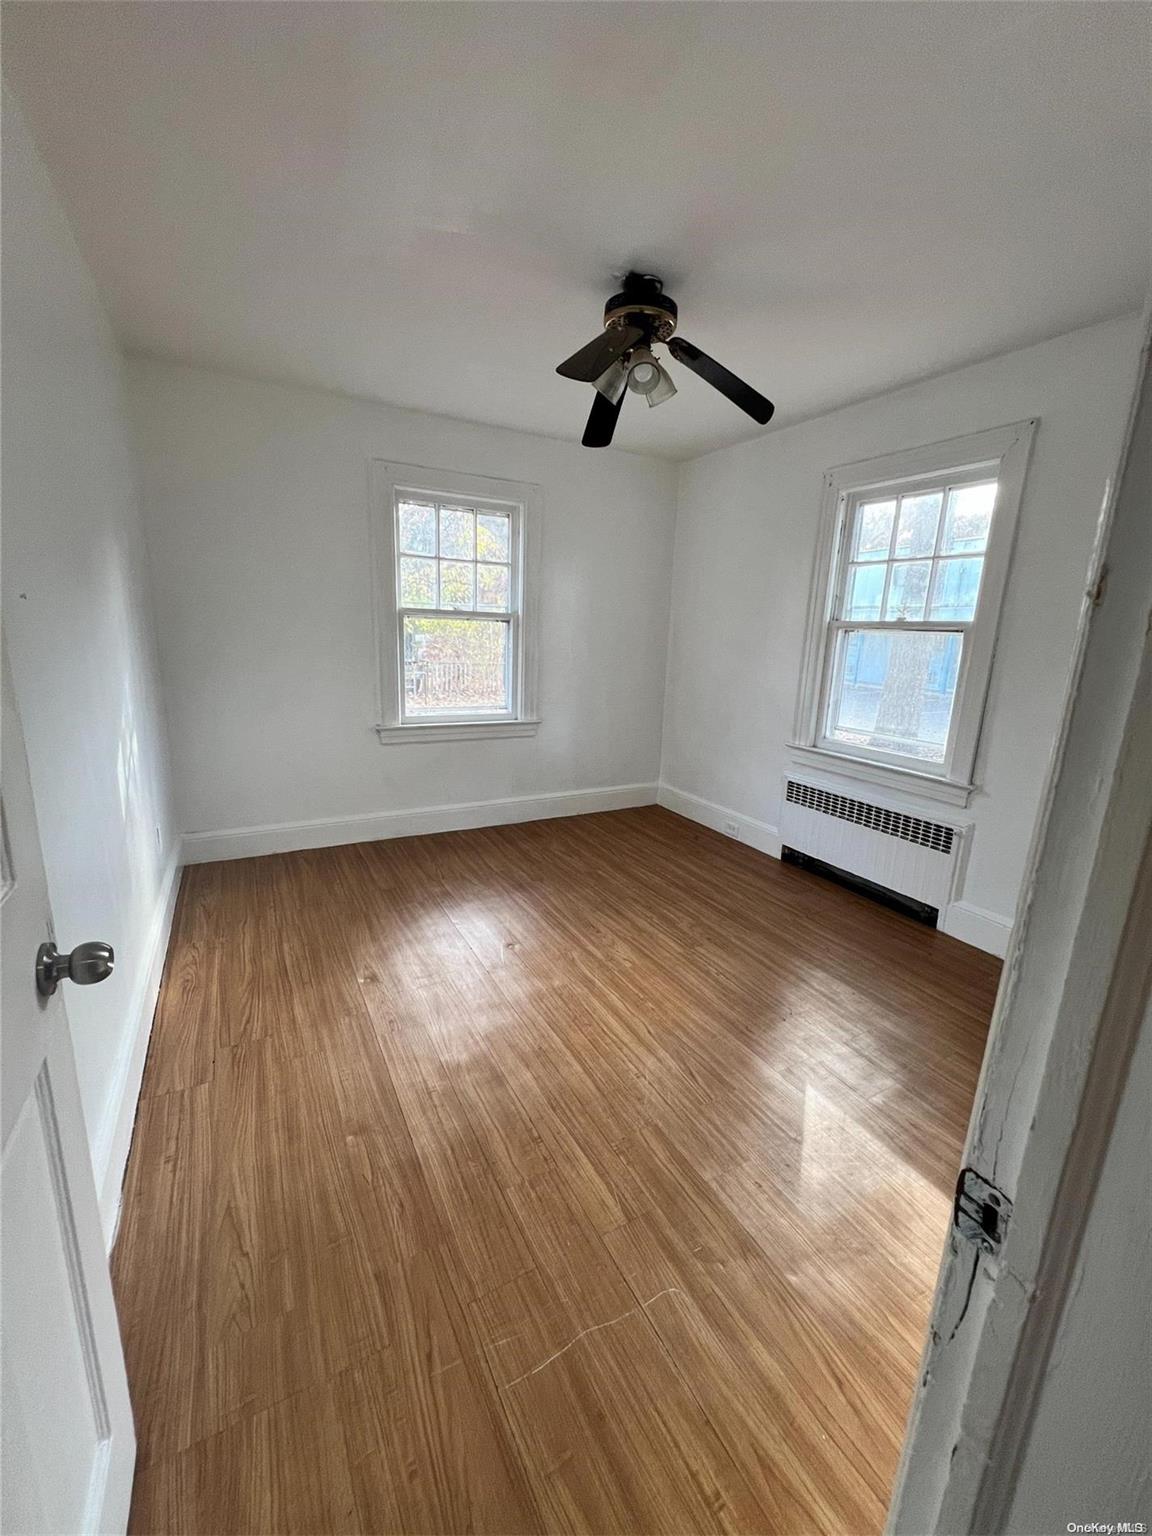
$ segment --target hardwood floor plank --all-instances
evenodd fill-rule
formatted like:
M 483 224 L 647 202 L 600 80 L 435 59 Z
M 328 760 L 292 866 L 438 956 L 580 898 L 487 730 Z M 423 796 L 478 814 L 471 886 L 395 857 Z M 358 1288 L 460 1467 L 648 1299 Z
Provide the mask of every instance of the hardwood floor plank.
M 137 1474 L 131 1513 L 131 1530 L 149 1536 L 245 1536 L 255 1531 L 281 1536 L 314 1536 L 315 1532 L 358 1533 L 362 1530 L 332 1388 L 324 1383 L 317 1391 L 300 1392 L 190 1447 L 170 1460 L 144 1466 Z
M 394 1532 L 401 1536 L 416 1532 L 461 1531 L 503 1536 L 540 1531 L 541 1518 L 486 1374 L 472 1352 L 465 1328 L 453 1325 L 451 1295 L 437 1276 L 435 1260 L 421 1257 L 402 1276 L 401 1326 L 394 1349 L 385 1355 L 372 1357 L 341 1374 L 334 1382 L 361 1529 L 367 1532 Z
M 853 1536 L 880 1529 L 907 1411 L 998 971 L 993 959 L 655 807 L 186 869 L 144 1079 L 113 1267 L 141 1448 L 131 1528 L 154 1533 L 558 1533 L 817 1532 Z
M 488 1162 L 435 1047 L 436 1018 L 456 1002 L 448 990 L 425 987 L 411 992 L 398 1007 L 376 983 L 365 983 L 365 991 L 377 1036 L 448 1244 L 453 1252 L 457 1279 L 471 1300 L 529 1268 L 531 1260 L 521 1231 Z
M 212 1081 L 219 1038 L 218 1023 L 225 1009 L 221 985 L 224 944 L 218 939 L 188 938 L 170 948 L 163 981 L 165 1044 L 163 1052 L 154 1052 L 142 1086 L 141 1097 L 147 1099 L 174 1090 L 186 1090 Z M 179 914 L 174 922 L 173 934 L 181 933 Z
M 768 1516 L 767 1530 L 847 1532 L 877 1529 L 883 1521 L 889 1468 L 899 1448 L 892 1413 L 876 1413 L 877 1384 L 861 1382 L 861 1356 L 806 1306 L 804 1296 L 777 1276 L 765 1255 L 711 1264 L 688 1252 L 658 1213 L 632 1221 L 609 1237 L 609 1244 L 628 1272 L 637 1298 L 669 1290 L 679 1304 L 649 1309 L 651 1321 Z
M 768 1532 L 769 1520 L 648 1321 L 651 1310 L 679 1306 L 682 1298 L 672 1291 L 631 1305 L 622 1314 L 580 1334 L 552 1356 L 500 1389 L 534 1480 L 551 1531 L 614 1533 L 655 1532 Z

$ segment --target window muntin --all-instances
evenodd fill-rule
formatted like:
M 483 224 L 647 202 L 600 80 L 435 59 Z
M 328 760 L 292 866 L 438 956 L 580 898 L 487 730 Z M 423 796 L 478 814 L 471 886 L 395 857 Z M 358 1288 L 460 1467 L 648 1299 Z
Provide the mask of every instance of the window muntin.
M 396 612 L 399 659 L 400 723 L 419 723 L 515 720 L 518 712 L 520 589 L 520 507 L 396 490 L 394 501 Z
M 976 620 L 999 483 L 986 471 L 871 489 L 847 495 L 833 587 L 820 706 L 819 744 L 827 749 L 933 773 L 943 773 L 949 764 L 964 683 L 969 634 Z

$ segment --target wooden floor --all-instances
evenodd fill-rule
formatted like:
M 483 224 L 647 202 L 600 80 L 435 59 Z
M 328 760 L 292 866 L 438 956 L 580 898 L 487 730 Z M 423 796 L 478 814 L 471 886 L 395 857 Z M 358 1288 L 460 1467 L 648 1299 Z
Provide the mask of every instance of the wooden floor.
M 877 1532 L 883 1523 L 999 968 L 988 956 L 654 807 L 639 810 L 196 867 L 186 870 L 133 1144 L 115 1271 L 140 1443 L 132 1529 L 152 1533 L 534 1533 Z

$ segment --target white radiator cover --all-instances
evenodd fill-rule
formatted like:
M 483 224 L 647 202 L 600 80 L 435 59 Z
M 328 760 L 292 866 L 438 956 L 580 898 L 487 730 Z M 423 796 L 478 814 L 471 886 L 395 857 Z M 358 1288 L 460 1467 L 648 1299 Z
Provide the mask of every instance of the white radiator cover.
M 941 910 L 949 904 L 956 888 L 967 828 L 863 794 L 857 795 L 790 775 L 785 779 L 780 824 L 782 844 L 896 892 Z

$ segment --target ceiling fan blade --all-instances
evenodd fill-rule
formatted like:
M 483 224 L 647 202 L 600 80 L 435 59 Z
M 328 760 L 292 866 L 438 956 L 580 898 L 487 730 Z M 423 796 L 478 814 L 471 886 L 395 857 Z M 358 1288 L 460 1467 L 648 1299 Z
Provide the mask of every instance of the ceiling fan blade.
M 611 442 L 619 415 L 623 404 L 624 392 L 614 403 L 597 390 L 594 395 L 593 403 L 582 439 L 582 444 L 587 447 L 607 447 Z
M 643 339 L 644 332 L 633 326 L 614 326 L 609 328 L 558 366 L 556 372 L 561 375 L 582 382 L 594 382 L 620 357 Z
M 670 354 L 723 394 L 760 424 L 766 424 L 775 412 L 773 403 L 712 358 L 688 341 L 674 336 L 666 343 Z

